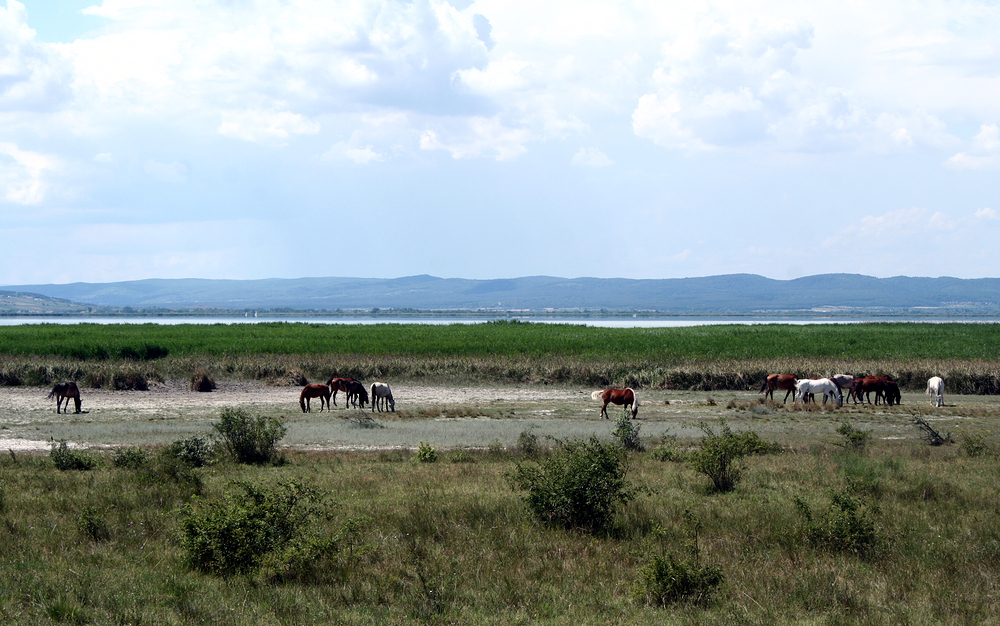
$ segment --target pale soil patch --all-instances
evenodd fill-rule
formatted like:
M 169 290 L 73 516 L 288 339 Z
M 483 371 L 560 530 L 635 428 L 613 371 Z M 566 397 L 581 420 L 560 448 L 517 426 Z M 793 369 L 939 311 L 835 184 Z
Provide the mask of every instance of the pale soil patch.
M 146 393 L 82 389 L 83 413 L 55 415 L 55 401 L 46 399 L 49 389 L 13 387 L 0 388 L 0 450 L 47 450 L 52 441 L 64 440 L 88 447 L 161 444 L 198 434 L 209 435 L 222 407 L 243 407 L 254 413 L 285 418 L 288 431 L 281 445 L 302 449 L 415 449 L 422 440 L 442 449 L 467 447 L 514 446 L 521 432 L 530 431 L 544 441 L 546 437 L 566 438 L 608 437 L 622 408 L 609 406 L 610 420 L 599 419 L 600 403 L 590 399 L 591 390 L 552 386 L 532 387 L 455 387 L 392 383 L 397 413 L 381 413 L 344 408 L 343 393 L 332 411 L 320 413 L 314 400 L 312 413 L 303 414 L 298 407 L 299 387 L 273 387 L 255 383 L 219 383 L 216 391 L 204 393 L 190 391 L 186 380 L 154 385 Z M 868 409 L 821 412 L 775 411 L 763 415 L 725 408 L 729 400 L 753 401 L 760 396 L 752 392 L 638 391 L 640 435 L 647 440 L 667 434 L 683 437 L 700 437 L 699 424 L 725 419 L 735 428 L 752 428 L 764 437 L 796 445 L 839 440 L 835 429 L 847 419 L 885 439 L 909 439 L 919 437 L 906 409 L 927 404 L 922 394 L 904 394 L 904 406 L 893 411 Z M 942 419 L 965 428 L 987 422 L 984 418 L 963 418 L 958 407 L 982 407 L 996 401 L 992 398 L 948 396 L 949 411 Z M 362 428 L 356 419 L 362 415 L 374 416 L 381 428 Z

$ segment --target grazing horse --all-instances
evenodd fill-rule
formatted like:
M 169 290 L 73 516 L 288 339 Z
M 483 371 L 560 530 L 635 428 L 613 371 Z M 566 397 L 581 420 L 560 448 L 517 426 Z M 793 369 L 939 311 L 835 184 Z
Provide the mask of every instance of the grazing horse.
M 774 399 L 774 389 L 780 389 L 786 390 L 786 395 L 783 402 L 787 402 L 787 397 L 796 391 L 797 378 L 793 375 L 781 374 L 769 374 L 760 389 L 759 393 L 765 393 L 765 399 L 770 395 L 772 402 Z
M 394 401 L 391 390 L 388 384 L 381 382 L 375 382 L 370 385 L 371 403 L 371 409 L 373 413 L 377 406 L 380 413 L 382 411 L 382 407 L 385 406 L 387 410 L 394 411 Z
M 855 404 L 857 403 L 857 399 L 854 394 L 856 387 L 856 381 L 860 380 L 852 375 L 844 374 L 837 374 L 830 377 L 830 378 L 840 389 L 843 395 L 846 390 L 846 399 L 853 399 Z
M 840 389 L 836 383 L 826 377 L 819 379 L 812 379 L 800 380 L 796 385 L 796 398 L 800 399 L 804 402 L 808 402 L 807 394 L 816 394 L 821 393 L 823 396 L 823 405 L 825 405 L 828 396 L 832 397 L 836 402 L 837 406 L 843 406 L 842 397 Z
M 343 391 L 345 395 L 349 394 L 349 382 L 356 382 L 354 378 L 333 377 L 326 383 L 332 391 L 332 395 L 333 405 L 337 406 L 336 397 L 338 391 Z
M 943 399 L 944 385 L 944 380 L 938 376 L 934 376 L 928 380 L 926 393 L 930 396 L 932 396 L 931 403 L 936 407 L 943 407 L 944 405 Z
M 901 393 L 897 383 L 888 379 L 885 385 L 885 398 L 887 406 L 900 405 L 901 403 Z
M 870 393 L 875 392 L 875 405 L 879 404 L 879 401 L 886 399 L 886 393 L 889 389 L 889 383 L 895 384 L 886 376 L 865 376 L 856 383 L 855 394 L 864 405 L 867 399 L 867 403 L 871 404 L 871 400 Z M 895 394 L 899 393 L 898 386 L 895 387 Z
M 70 398 L 74 399 L 75 409 L 75 413 L 81 413 L 81 398 L 79 388 L 75 382 L 70 381 L 56 384 L 48 396 L 50 400 L 54 395 L 57 400 L 57 414 L 60 413 L 60 409 L 64 398 L 66 402 L 66 408 L 64 412 L 68 412 Z
M 329 386 L 325 384 L 309 384 L 304 387 L 301 393 L 299 402 L 303 413 L 307 412 L 311 412 L 311 406 L 310 399 L 318 397 L 320 400 L 320 413 L 323 410 L 324 400 L 328 411 L 330 410 L 330 404 L 331 390 Z
M 639 403 L 634 390 L 630 388 L 620 389 L 611 388 L 601 391 L 594 391 L 591 399 L 603 401 L 600 415 L 607 419 L 609 418 L 606 409 L 609 403 L 626 407 L 631 406 L 632 419 L 636 418 Z
M 369 402 L 368 392 L 363 384 L 355 380 L 350 380 L 347 384 L 347 391 L 346 389 L 347 398 L 345 401 L 345 406 L 349 406 L 353 401 L 353 406 L 357 407 L 360 403 L 360 408 L 364 408 L 365 404 Z

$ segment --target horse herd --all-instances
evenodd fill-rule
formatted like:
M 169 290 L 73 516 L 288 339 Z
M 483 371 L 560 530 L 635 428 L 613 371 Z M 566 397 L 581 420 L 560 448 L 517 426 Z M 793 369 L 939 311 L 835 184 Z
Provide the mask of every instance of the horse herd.
M 352 378 L 333 377 L 325 384 L 311 384 L 305 385 L 301 393 L 299 403 L 303 413 L 311 411 L 311 398 L 320 398 L 320 411 L 322 411 L 324 404 L 329 412 L 331 397 L 336 407 L 336 395 L 338 391 L 345 392 L 345 406 L 351 406 L 363 408 L 370 402 L 372 413 L 377 409 L 381 413 L 383 409 L 395 411 L 395 403 L 389 385 L 383 382 L 373 382 L 368 390 L 363 383 Z
M 774 401 L 774 390 L 787 390 L 783 403 L 794 393 L 793 402 L 799 400 L 803 402 L 815 401 L 815 394 L 821 394 L 823 405 L 831 397 L 839 407 L 843 405 L 844 393 L 856 403 L 871 403 L 871 393 L 875 394 L 875 404 L 882 402 L 890 406 L 902 402 L 898 384 L 886 376 L 856 376 L 840 374 L 825 378 L 799 379 L 793 375 L 776 373 L 767 376 L 758 393 L 763 393 Z M 361 382 L 351 378 L 333 377 L 325 384 L 306 384 L 301 392 L 299 401 L 302 412 L 311 412 L 311 398 L 320 398 L 320 412 L 324 406 L 330 411 L 331 398 L 336 407 L 336 393 L 345 392 L 345 405 L 363 408 L 370 403 L 372 412 L 386 410 L 395 411 L 395 402 L 389 385 L 383 382 L 373 382 L 368 389 Z M 610 388 L 592 393 L 592 399 L 602 401 L 601 416 L 608 420 L 607 405 L 614 404 L 630 408 L 632 419 L 636 417 L 639 404 L 635 391 L 630 388 Z M 64 399 L 68 413 L 70 399 L 74 400 L 76 413 L 81 413 L 81 400 L 79 388 L 75 382 L 62 382 L 55 385 L 47 398 L 57 398 L 57 414 L 61 411 Z M 935 376 L 928 380 L 927 393 L 936 407 L 943 406 L 944 381 L 941 377 Z
M 801 401 L 805 403 L 815 400 L 815 394 L 822 394 L 822 403 L 825 405 L 828 398 L 832 398 L 839 407 L 843 405 L 844 395 L 855 404 L 859 402 L 872 404 L 871 393 L 875 394 L 875 404 L 882 402 L 889 406 L 901 404 L 901 395 L 898 384 L 887 376 L 856 376 L 845 374 L 839 374 L 824 378 L 799 379 L 790 374 L 771 374 L 766 377 L 758 393 L 763 393 L 773 401 L 775 389 L 787 391 L 782 403 L 786 403 L 789 395 L 793 394 L 793 401 Z M 944 381 L 941 377 L 935 376 L 928 380 L 927 393 L 937 407 L 943 406 Z

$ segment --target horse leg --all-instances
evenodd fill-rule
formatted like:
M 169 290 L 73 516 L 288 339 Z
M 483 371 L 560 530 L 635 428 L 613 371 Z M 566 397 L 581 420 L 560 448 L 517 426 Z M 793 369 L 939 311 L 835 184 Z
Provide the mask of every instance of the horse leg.
M 605 401 L 602 407 L 600 415 L 606 419 L 608 419 L 606 408 L 609 402 Z

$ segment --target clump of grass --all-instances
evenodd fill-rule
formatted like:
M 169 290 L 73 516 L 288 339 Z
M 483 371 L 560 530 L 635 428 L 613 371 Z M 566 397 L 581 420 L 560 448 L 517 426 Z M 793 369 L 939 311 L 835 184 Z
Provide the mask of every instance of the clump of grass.
M 217 386 L 215 382 L 207 371 L 207 370 L 202 369 L 197 371 L 191 376 L 190 383 L 190 390 L 198 392 L 210 392 L 217 388 Z
M 664 551 L 658 554 L 653 554 L 642 569 L 641 576 L 632 593 L 638 601 L 647 605 L 664 607 L 681 602 L 689 602 L 700 605 L 707 604 L 716 590 L 725 580 L 720 567 L 713 565 L 701 565 L 700 560 L 699 534 L 701 523 L 689 510 L 684 510 L 685 528 L 691 533 L 691 547 L 689 556 L 682 559 L 669 552 Z
M 836 444 L 847 449 L 858 451 L 863 451 L 870 440 L 872 430 L 863 430 L 856 428 L 848 422 L 844 422 L 837 430 L 837 433 L 842 435 L 844 439 Z
M 982 456 L 989 451 L 989 447 L 986 441 L 987 435 L 983 433 L 963 433 L 962 446 L 963 450 L 968 457 L 978 457 Z
M 137 447 L 123 447 L 114 449 L 112 456 L 112 463 L 116 468 L 131 469 L 138 469 L 142 467 L 147 463 L 149 455 L 143 448 Z
M 864 559 L 873 559 L 884 545 L 876 526 L 875 517 L 878 513 L 877 507 L 862 500 L 858 495 L 846 490 L 833 493 L 830 505 L 826 513 L 820 516 L 814 516 L 809 506 L 800 498 L 795 499 L 795 505 L 804 519 L 804 535 L 814 546 L 831 551 L 852 554 Z
M 77 526 L 80 534 L 95 542 L 105 542 L 111 540 L 111 534 L 107 522 L 95 506 L 86 506 L 77 517 Z
M 652 450 L 652 456 L 659 461 L 668 462 L 685 462 L 689 460 L 689 456 L 687 452 L 682 449 L 677 439 L 676 435 L 665 435 L 660 438 L 659 444 Z
M 518 437 L 516 445 L 518 451 L 522 456 L 535 457 L 540 451 L 540 443 L 537 435 L 536 435 L 529 429 L 521 432 Z
M 76 450 L 69 448 L 66 441 L 61 441 L 58 445 L 53 444 L 50 451 L 50 457 L 56 468 L 63 471 L 72 470 L 80 470 L 84 471 L 93 469 L 97 466 L 98 462 L 95 457 L 85 452 Z
M 213 428 L 218 435 L 222 449 L 238 463 L 259 464 L 279 463 L 281 459 L 276 447 L 277 441 L 283 437 L 287 430 L 279 418 L 251 415 L 246 409 L 229 407 L 221 410 L 219 422 L 213 424 Z
M 618 445 L 601 443 L 595 436 L 588 441 L 576 440 L 560 442 L 560 448 L 537 464 L 527 465 L 517 462 L 514 471 L 507 474 L 507 479 L 514 489 L 527 492 L 523 498 L 534 515 L 543 522 L 568 529 L 579 528 L 594 532 L 603 531 L 610 526 L 620 507 L 635 498 L 638 489 L 627 482 L 628 459 L 624 449 Z

